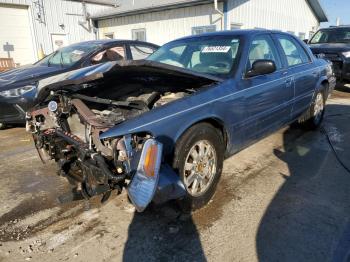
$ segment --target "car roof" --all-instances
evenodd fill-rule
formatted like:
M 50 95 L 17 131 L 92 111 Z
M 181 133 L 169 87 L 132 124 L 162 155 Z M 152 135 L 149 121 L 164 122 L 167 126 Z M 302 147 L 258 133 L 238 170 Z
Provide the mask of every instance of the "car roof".
M 117 39 L 102 39 L 98 40 L 92 40 L 75 43 L 70 45 L 71 46 L 91 45 L 95 44 L 96 45 L 100 45 L 107 46 L 117 44 L 136 44 L 147 45 L 156 47 L 160 47 L 157 45 L 152 43 L 141 41 L 135 40 Z
M 324 31 L 328 31 L 340 29 L 350 29 L 350 26 L 331 26 L 327 28 L 320 28 L 320 30 Z
M 284 32 L 278 30 L 258 29 L 239 29 L 235 30 L 228 30 L 201 34 L 188 36 L 176 40 L 183 40 L 197 38 L 203 37 L 218 36 L 251 36 L 256 34 L 265 33 L 279 33 L 288 35 L 292 35 L 292 34 Z

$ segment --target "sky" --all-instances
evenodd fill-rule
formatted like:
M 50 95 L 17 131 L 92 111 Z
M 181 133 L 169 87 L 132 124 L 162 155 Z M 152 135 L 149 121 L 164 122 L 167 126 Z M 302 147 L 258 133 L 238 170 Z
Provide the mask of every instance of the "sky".
M 330 25 L 336 25 L 336 18 L 339 17 L 341 22 L 341 24 L 345 24 L 350 25 L 350 0 L 320 0 L 321 3 L 328 17 L 329 22 L 327 23 L 323 23 L 322 22 L 321 27 L 327 27 Z

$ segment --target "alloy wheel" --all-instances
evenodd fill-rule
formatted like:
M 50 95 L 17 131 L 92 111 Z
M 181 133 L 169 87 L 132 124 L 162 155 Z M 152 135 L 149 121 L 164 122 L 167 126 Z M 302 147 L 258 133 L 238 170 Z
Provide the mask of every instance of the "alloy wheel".
M 213 145 L 209 141 L 205 140 L 201 140 L 196 143 L 193 146 L 190 150 L 186 158 L 184 170 L 184 183 L 187 190 L 190 195 L 197 197 L 201 195 L 206 192 L 213 180 L 217 171 L 217 157 L 215 149 Z

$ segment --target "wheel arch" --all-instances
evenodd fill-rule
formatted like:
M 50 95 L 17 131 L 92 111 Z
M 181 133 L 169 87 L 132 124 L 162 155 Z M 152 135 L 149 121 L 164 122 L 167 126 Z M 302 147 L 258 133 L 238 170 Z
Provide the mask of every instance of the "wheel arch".
M 322 77 L 318 82 L 316 87 L 314 95 L 316 95 L 317 92 L 320 91 L 323 93 L 325 100 L 328 96 L 329 90 L 329 82 L 327 77 Z
M 207 123 L 211 125 L 215 128 L 219 130 L 223 138 L 225 151 L 225 154 L 228 149 L 228 147 L 230 142 L 230 138 L 229 133 L 226 127 L 225 126 L 224 121 L 223 121 L 217 117 L 211 116 L 213 117 L 207 117 L 196 121 L 189 124 L 178 133 L 175 140 L 175 148 L 179 140 L 183 135 L 186 131 L 192 127 L 201 123 Z
M 324 99 L 327 99 L 329 92 L 329 83 L 328 79 L 325 79 L 320 83 L 320 87 L 319 88 L 321 92 L 323 88 Z

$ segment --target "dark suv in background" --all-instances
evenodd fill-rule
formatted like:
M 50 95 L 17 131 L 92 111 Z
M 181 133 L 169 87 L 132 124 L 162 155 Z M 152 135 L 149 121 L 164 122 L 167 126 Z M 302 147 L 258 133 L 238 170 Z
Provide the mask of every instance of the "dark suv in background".
M 350 26 L 339 26 L 335 27 L 332 27 L 321 29 L 312 37 L 308 43 L 313 53 L 319 57 L 324 58 L 330 60 L 333 64 L 333 68 L 338 82 L 350 82 Z

